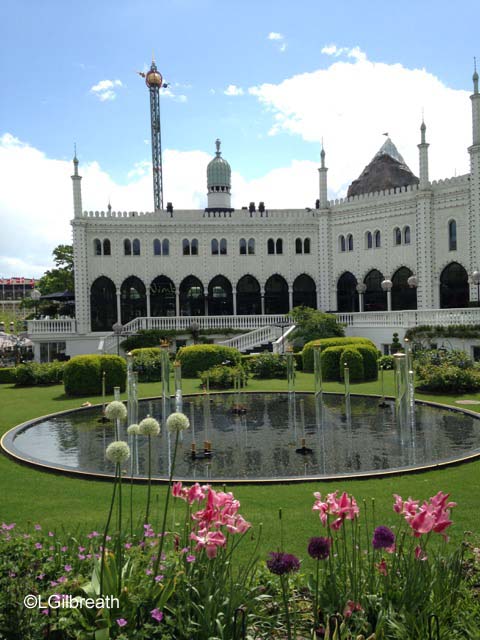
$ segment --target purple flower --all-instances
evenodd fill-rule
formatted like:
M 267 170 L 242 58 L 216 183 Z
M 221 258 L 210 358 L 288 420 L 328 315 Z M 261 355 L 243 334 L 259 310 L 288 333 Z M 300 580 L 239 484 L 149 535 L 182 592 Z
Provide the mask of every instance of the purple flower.
M 267 566 L 271 573 L 278 575 L 282 575 L 297 571 L 300 566 L 300 560 L 294 555 L 281 552 L 270 552 L 267 562 Z
M 163 613 L 164 612 L 160 611 L 157 607 L 150 612 L 151 614 L 152 619 L 156 620 L 157 622 L 161 622 L 163 618 Z
M 309 542 L 308 547 L 308 554 L 313 558 L 319 560 L 319 559 L 323 560 L 329 557 L 330 551 L 331 539 L 324 537 L 312 537 Z
M 395 540 L 395 535 L 392 530 L 385 526 L 378 526 L 374 531 L 372 542 L 374 549 L 389 548 L 393 547 Z
M 35 523 L 34 528 L 36 531 L 40 531 L 42 528 L 40 524 L 36 524 Z
M 35 542 L 35 548 L 39 550 L 42 549 L 43 545 L 42 547 L 42 544 L 37 542 L 36 544 Z
M 68 564 L 67 563 L 64 567 L 64 570 L 67 572 L 71 572 L 72 570 L 72 566 Z
M 127 624 L 127 620 L 122 618 L 118 619 L 117 618 L 116 622 L 119 627 L 125 627 Z
M 195 556 L 196 555 L 190 554 L 186 556 L 186 561 L 189 563 L 195 562 L 196 558 Z

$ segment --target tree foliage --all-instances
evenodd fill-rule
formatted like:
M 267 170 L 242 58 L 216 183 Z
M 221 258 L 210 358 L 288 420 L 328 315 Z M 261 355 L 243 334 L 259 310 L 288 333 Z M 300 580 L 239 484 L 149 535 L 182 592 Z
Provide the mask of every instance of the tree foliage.
M 60 244 L 52 252 L 55 268 L 46 271 L 44 275 L 40 279 L 37 286 L 41 293 L 45 295 L 57 292 L 69 291 L 74 292 L 74 274 L 73 251 L 73 245 Z
M 296 344 L 302 345 L 309 341 L 321 338 L 338 337 L 344 337 L 344 332 L 343 325 L 339 324 L 335 315 L 326 313 L 304 306 L 299 306 L 291 310 L 288 314 L 296 326 L 296 328 L 292 335 L 292 338 Z

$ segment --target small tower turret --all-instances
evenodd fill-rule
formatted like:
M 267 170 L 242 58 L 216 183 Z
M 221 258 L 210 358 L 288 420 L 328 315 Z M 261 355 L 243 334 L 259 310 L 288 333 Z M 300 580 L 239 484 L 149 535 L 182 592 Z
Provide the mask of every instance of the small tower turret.
M 421 134 L 421 142 L 418 146 L 419 152 L 419 185 L 420 189 L 428 189 L 429 185 L 428 155 L 428 149 L 429 145 L 426 141 L 426 126 L 422 117 L 422 123 L 420 128 Z
M 207 189 L 208 205 L 207 210 L 212 210 L 231 211 L 231 169 L 229 164 L 225 159 L 221 157 L 221 152 L 220 150 L 221 142 L 218 138 L 216 141 L 216 152 L 215 157 L 210 162 L 207 167 Z
M 474 58 L 473 88 L 474 90 L 471 96 L 472 106 L 472 144 L 476 145 L 480 144 L 480 104 L 479 81 L 479 76 L 477 72 L 476 63 L 476 59 Z
M 328 207 L 327 180 L 327 173 L 328 169 L 325 165 L 325 151 L 322 139 L 322 147 L 320 155 L 321 161 L 321 167 L 318 169 L 319 173 L 319 208 L 323 209 Z
M 76 155 L 76 145 L 75 148 L 73 161 L 74 169 L 74 173 L 71 177 L 72 181 L 73 191 L 74 217 L 80 217 L 82 214 L 82 204 L 81 185 L 81 181 L 82 177 L 78 174 L 78 168 L 79 162 Z

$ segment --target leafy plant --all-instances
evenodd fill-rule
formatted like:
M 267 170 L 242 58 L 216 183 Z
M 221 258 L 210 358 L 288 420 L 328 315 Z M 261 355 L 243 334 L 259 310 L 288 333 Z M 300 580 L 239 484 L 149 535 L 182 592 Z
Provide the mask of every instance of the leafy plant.
M 194 377 L 198 376 L 200 372 L 204 371 L 216 365 L 225 364 L 238 365 L 241 361 L 241 354 L 237 349 L 220 345 L 194 345 L 183 347 L 178 351 L 177 360 L 181 362 L 183 376 L 188 377 Z
M 218 365 L 200 373 L 201 384 L 205 387 L 208 379 L 209 387 L 213 389 L 225 389 L 234 387 L 237 380 L 240 380 L 241 385 L 245 387 L 247 380 L 247 374 L 242 366 L 233 367 L 225 365 Z
M 125 391 L 126 381 L 126 364 L 124 359 L 115 355 L 83 355 L 74 357 L 65 364 L 64 373 L 64 380 L 65 394 L 73 396 L 98 395 L 102 393 L 102 372 L 106 371 L 106 393 L 112 393 L 115 386 L 120 387 L 121 391 Z
M 303 348 L 302 354 L 303 362 L 303 371 L 313 371 L 314 365 L 314 356 L 313 351 L 316 346 L 321 346 L 322 351 L 328 347 L 344 346 L 342 347 L 353 345 L 367 345 L 376 348 L 373 342 L 367 338 L 359 337 L 341 337 L 337 338 L 329 338 L 310 341 Z M 337 377 L 333 379 L 338 379 L 338 375 Z
M 287 315 L 292 319 L 292 323 L 297 326 L 291 335 L 291 339 L 296 343 L 302 345 L 309 341 L 321 338 L 328 338 L 337 336 L 341 337 L 345 335 L 343 325 L 338 323 L 336 316 L 332 314 L 328 314 L 312 308 L 303 306 L 299 306 L 291 310 Z
M 12 370 L 12 376 L 13 380 L 17 386 L 30 386 L 41 385 L 58 384 L 62 382 L 66 363 L 54 361 L 50 363 L 43 363 L 31 362 L 19 365 Z
M 286 356 L 282 354 L 274 354 L 267 351 L 258 355 L 252 356 L 249 361 L 249 367 L 250 371 L 254 377 L 262 379 L 281 378 L 285 378 L 287 374 L 287 369 Z

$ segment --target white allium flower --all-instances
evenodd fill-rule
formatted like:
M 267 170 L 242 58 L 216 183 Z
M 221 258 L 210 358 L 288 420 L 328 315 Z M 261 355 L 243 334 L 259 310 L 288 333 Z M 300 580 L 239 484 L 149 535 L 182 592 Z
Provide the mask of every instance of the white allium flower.
M 111 420 L 119 419 L 124 420 L 127 416 L 127 410 L 125 406 L 122 402 L 118 401 L 112 401 L 106 406 L 105 413 L 106 417 Z
M 189 428 L 190 424 L 188 417 L 184 414 L 180 412 L 174 412 L 167 418 L 166 425 L 170 432 L 179 432 L 185 430 Z
M 142 420 L 139 424 L 139 433 L 142 435 L 158 435 L 160 432 L 160 426 L 157 420 L 151 417 L 152 416 L 148 416 Z
M 127 429 L 127 434 L 130 435 L 138 435 L 139 433 L 139 425 L 137 424 L 131 424 Z
M 106 458 L 110 461 L 116 463 L 121 463 L 125 461 L 129 458 L 130 454 L 130 449 L 127 443 L 123 441 L 114 441 L 107 446 L 106 453 Z

